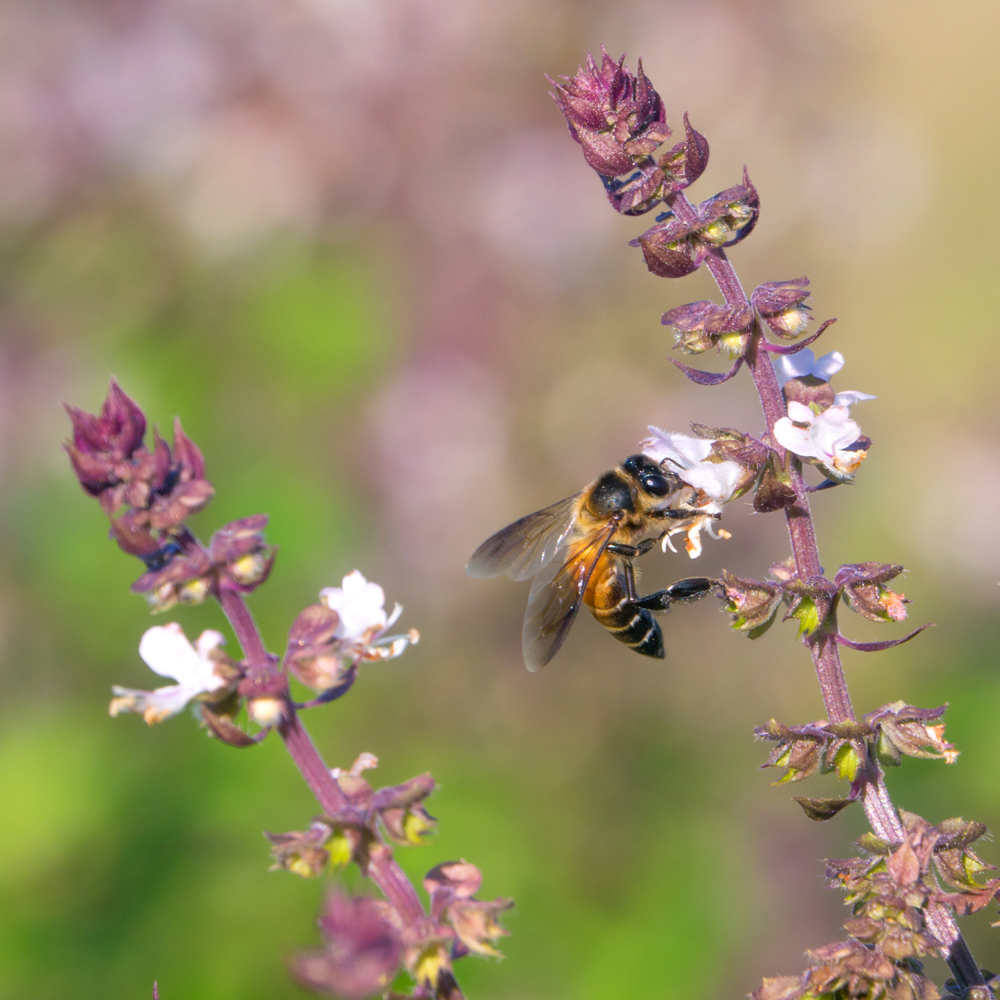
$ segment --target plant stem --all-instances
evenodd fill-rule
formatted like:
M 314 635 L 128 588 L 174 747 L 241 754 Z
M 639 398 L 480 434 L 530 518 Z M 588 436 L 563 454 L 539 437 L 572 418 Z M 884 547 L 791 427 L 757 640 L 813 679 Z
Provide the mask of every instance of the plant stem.
M 286 748 L 310 789 L 326 814 L 364 826 L 367 816 L 350 803 L 331 773 L 293 707 L 287 704 L 288 719 L 277 728 Z M 395 860 L 389 847 L 383 843 L 376 842 L 370 846 L 367 873 L 407 924 L 415 924 L 427 919 L 419 897 L 411 882 Z M 255 622 L 243 597 L 234 591 L 222 589 L 217 597 L 235 633 L 251 669 L 279 671 L 273 659 L 269 657 Z
M 766 421 L 768 440 L 783 461 L 787 460 L 796 500 L 785 512 L 791 546 L 799 579 L 805 581 L 823 575 L 801 463 L 797 457 L 786 454 L 774 439 L 773 430 L 775 422 L 786 415 L 786 406 L 768 353 L 760 348 L 764 333 L 759 320 L 755 320 L 745 359 L 754 380 Z M 829 722 L 852 721 L 855 717 L 834 634 L 819 629 L 808 641 Z M 971 986 L 985 987 L 985 981 L 949 909 L 941 904 L 932 904 L 928 909 L 928 925 L 932 933 L 945 944 L 944 956 L 959 986 L 964 990 Z M 902 843 L 905 832 L 885 786 L 883 773 L 877 762 L 869 761 L 869 780 L 864 784 L 861 796 L 867 819 L 876 835 L 889 843 Z M 731 305 L 748 305 L 749 301 L 736 273 L 722 248 L 710 250 L 706 263 L 727 303 Z M 667 196 L 667 203 L 679 220 L 690 223 L 696 219 L 697 212 L 682 191 Z

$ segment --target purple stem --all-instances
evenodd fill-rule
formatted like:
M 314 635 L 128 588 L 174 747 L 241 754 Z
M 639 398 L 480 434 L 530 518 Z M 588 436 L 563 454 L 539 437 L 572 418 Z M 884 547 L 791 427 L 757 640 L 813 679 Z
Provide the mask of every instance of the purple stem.
M 349 816 L 360 824 L 364 822 L 364 815 L 351 804 L 338 785 L 290 702 L 287 706 L 288 720 L 277 728 L 286 748 L 310 789 L 326 813 L 332 816 Z M 392 856 L 391 850 L 385 844 L 374 844 L 371 849 L 371 858 L 367 873 L 407 924 L 425 920 L 424 909 L 414 887 Z M 222 589 L 217 597 L 234 630 L 251 669 L 278 670 L 268 656 L 255 622 L 242 596 L 234 591 Z
M 796 494 L 796 502 L 784 511 L 799 579 L 805 581 L 823 574 L 800 460 L 795 455 L 787 455 L 774 439 L 773 430 L 775 422 L 786 415 L 785 403 L 767 351 L 760 349 L 764 332 L 756 320 L 746 359 L 756 386 L 766 421 L 768 437 L 782 460 L 789 459 L 790 483 Z M 829 721 L 841 722 L 855 719 L 834 633 L 819 629 L 808 641 Z M 985 981 L 949 909 L 941 904 L 932 904 L 927 911 L 930 931 L 946 946 L 946 961 L 961 987 L 985 986 Z M 890 843 L 902 843 L 905 832 L 885 786 L 883 773 L 876 762 L 870 761 L 872 772 L 862 791 L 862 800 L 867 818 L 877 836 Z M 712 248 L 705 261 L 728 305 L 748 305 L 749 301 L 734 269 L 722 248 Z M 690 223 L 696 220 L 698 213 L 682 191 L 667 196 L 667 204 L 680 221 Z

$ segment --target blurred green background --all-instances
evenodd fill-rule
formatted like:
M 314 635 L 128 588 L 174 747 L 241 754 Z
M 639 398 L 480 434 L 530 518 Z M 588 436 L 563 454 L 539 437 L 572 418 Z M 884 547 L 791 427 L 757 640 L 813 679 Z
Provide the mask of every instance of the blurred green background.
M 503 964 L 467 960 L 457 970 L 469 996 L 486 1000 L 701 998 L 744 995 L 765 976 L 800 971 L 803 951 L 840 937 L 841 899 L 823 886 L 821 858 L 843 856 L 864 826 L 860 810 L 813 825 L 771 780 L 750 730 L 772 716 L 793 724 L 822 716 L 817 686 L 790 624 L 753 643 L 730 633 L 716 605 L 686 608 L 666 620 L 667 663 L 635 657 L 584 615 L 550 668 L 528 676 L 518 650 L 526 586 L 464 577 L 467 554 L 502 524 L 570 493 L 635 449 L 649 422 L 683 431 L 691 420 L 760 432 L 761 415 L 745 378 L 713 390 L 687 385 L 670 364 L 661 311 L 714 292 L 704 274 L 676 284 L 651 277 L 627 242 L 644 224 L 614 216 L 548 96 L 543 74 L 571 74 L 589 48 L 641 56 L 675 126 L 685 110 L 713 146 L 711 167 L 691 194 L 700 199 L 736 182 L 746 162 L 764 206 L 757 232 L 731 254 L 746 285 L 809 274 L 817 317 L 840 317 L 820 346 L 848 357 L 837 387 L 879 394 L 854 414 L 875 444 L 855 486 L 819 495 L 814 504 L 826 567 L 869 559 L 905 563 L 913 620 L 938 623 L 915 643 L 875 656 L 847 652 L 845 666 L 859 712 L 899 698 L 925 707 L 951 701 L 948 733 L 964 753 L 954 766 L 911 760 L 888 777 L 896 802 L 934 821 L 960 814 L 1000 826 L 1000 681 L 997 674 L 1000 484 L 996 350 L 998 245 L 983 213 L 996 199 L 1000 7 L 987 1 L 729 0 L 618 3 L 439 0 L 8 1 L 0 11 L 0 490 L 0 999 L 146 998 L 156 977 L 164 1000 L 297 997 L 282 956 L 313 941 L 323 884 L 269 871 L 263 830 L 302 829 L 316 809 L 277 739 L 243 752 L 210 742 L 186 714 L 156 728 L 105 714 L 111 684 L 153 686 L 135 650 L 151 618 L 127 587 L 140 568 L 106 539 L 106 521 L 73 481 L 59 444 L 69 432 L 60 401 L 98 409 L 111 373 L 165 430 L 176 413 L 205 453 L 217 497 L 195 524 L 203 538 L 232 518 L 267 511 L 279 561 L 251 607 L 276 652 L 295 613 L 355 566 L 383 585 L 424 639 L 400 660 L 367 669 L 349 697 L 306 718 L 331 766 L 374 751 L 382 784 L 433 771 L 440 831 L 433 845 L 400 852 L 414 879 L 442 860 L 464 856 L 484 870 L 484 895 L 516 898 Z M 708 543 L 700 565 L 652 554 L 643 562 L 650 588 L 723 567 L 758 577 L 788 550 L 781 521 L 735 503 L 725 514 L 732 541 Z M 964 922 L 981 964 L 998 969 L 998 942 L 985 913 Z M 223 619 L 209 606 L 171 613 L 192 637 Z M 851 617 L 845 629 L 864 640 L 899 633 Z M 793 791 L 832 795 L 826 778 Z

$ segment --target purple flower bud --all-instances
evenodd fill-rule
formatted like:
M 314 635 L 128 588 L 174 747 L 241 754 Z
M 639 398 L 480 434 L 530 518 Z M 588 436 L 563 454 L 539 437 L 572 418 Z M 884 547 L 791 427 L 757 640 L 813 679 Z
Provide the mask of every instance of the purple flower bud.
M 142 411 L 121 389 L 112 378 L 109 391 L 99 415 L 91 415 L 76 407 L 65 405 L 73 427 L 73 441 L 65 445 L 80 483 L 87 492 L 97 495 L 106 487 L 125 478 L 120 467 L 131 459 L 134 452 L 140 448 L 146 429 L 146 420 Z
M 698 206 L 699 236 L 702 241 L 714 246 L 726 247 L 734 245 L 747 237 L 755 226 L 759 216 L 759 196 L 744 167 L 743 183 L 723 191 Z
M 770 581 L 761 581 L 739 578 L 723 569 L 721 577 L 724 592 L 729 604 L 727 611 L 733 616 L 731 624 L 734 629 L 747 632 L 751 638 L 757 638 L 771 626 L 782 597 L 782 590 L 780 584 Z
M 244 593 L 249 593 L 266 580 L 273 565 L 277 547 L 266 544 L 263 533 L 268 519 L 266 515 L 255 515 L 229 523 L 213 535 L 209 547 L 209 555 L 219 574 L 219 582 L 222 587 Z
M 313 822 L 308 830 L 276 834 L 265 831 L 264 835 L 272 845 L 271 852 L 274 862 L 269 870 L 286 870 L 306 878 L 314 878 L 320 875 L 330 859 L 329 853 L 324 846 L 330 839 L 334 832 L 333 826 L 323 819 L 318 819 Z
M 402 941 L 398 930 L 386 917 L 382 906 L 373 900 L 348 897 L 340 891 L 332 891 L 328 897 L 319 924 L 328 942 L 325 950 L 299 954 L 290 961 L 292 973 L 307 988 L 353 1000 L 359 1000 L 381 994 L 387 989 L 398 969 L 402 953 Z
M 65 407 L 72 421 L 74 436 L 73 444 L 80 452 L 93 455 L 106 455 L 120 460 L 130 457 L 132 453 L 142 442 L 146 428 L 145 416 L 137 404 L 124 393 L 116 381 L 112 378 L 108 395 L 103 403 L 100 415 L 94 416 L 69 405 Z
M 809 281 L 807 277 L 803 277 L 785 281 L 765 283 L 757 287 L 751 295 L 751 303 L 775 334 L 782 339 L 794 339 L 804 331 L 810 318 L 808 307 L 803 304 L 809 293 L 808 289 Z
M 698 269 L 709 249 L 695 238 L 696 224 L 688 225 L 672 217 L 665 222 L 651 228 L 628 245 L 641 247 L 648 270 L 658 276 L 675 278 L 685 276 Z
M 570 134 L 582 145 L 587 164 L 604 177 L 617 177 L 630 171 L 638 161 L 650 155 L 671 135 L 660 98 L 643 72 L 640 59 L 637 74 L 633 75 L 624 65 L 624 55 L 616 63 L 602 46 L 602 62 L 599 69 L 589 54 L 586 68 L 581 67 L 574 78 L 565 78 L 562 84 L 552 82 L 555 89 L 554 97 L 566 119 Z
M 201 451 L 186 435 L 183 431 L 179 417 L 175 417 L 174 430 L 174 442 L 173 449 L 175 466 L 182 481 L 199 480 L 204 479 L 205 467 L 205 462 Z
M 741 354 L 745 338 L 727 338 L 727 334 L 738 333 L 743 334 L 748 330 L 753 320 L 753 313 L 750 307 L 745 305 L 717 305 L 709 301 L 704 300 L 678 307 L 663 314 L 661 321 L 664 325 L 673 326 L 676 332 L 675 345 L 687 353 L 700 353 L 711 347 L 719 346 L 722 341 L 733 341 Z
M 687 187 L 699 178 L 706 168 L 709 157 L 709 145 L 707 139 L 691 126 L 686 112 L 684 122 L 686 138 L 684 142 L 676 145 L 666 154 L 659 159 L 657 165 L 670 176 L 669 186 L 672 191 L 678 191 Z

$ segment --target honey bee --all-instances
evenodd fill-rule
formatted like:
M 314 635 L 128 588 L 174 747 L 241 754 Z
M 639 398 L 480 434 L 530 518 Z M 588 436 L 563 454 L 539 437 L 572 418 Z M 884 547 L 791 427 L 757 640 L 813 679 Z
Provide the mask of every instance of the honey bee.
M 667 611 L 674 602 L 695 600 L 706 595 L 717 582 L 708 578 L 688 578 L 642 598 L 637 596 L 633 560 L 647 552 L 669 532 L 666 528 L 651 536 L 661 525 L 705 516 L 705 512 L 684 504 L 669 508 L 670 499 L 684 487 L 679 477 L 639 453 L 591 482 L 582 492 L 513 522 L 480 545 L 469 561 L 466 572 L 473 577 L 490 577 L 505 574 L 516 581 L 534 577 L 521 633 L 525 666 L 533 672 L 548 663 L 560 648 L 583 602 L 614 637 L 645 656 L 664 658 L 662 632 L 651 611 Z

